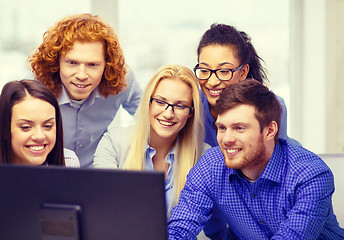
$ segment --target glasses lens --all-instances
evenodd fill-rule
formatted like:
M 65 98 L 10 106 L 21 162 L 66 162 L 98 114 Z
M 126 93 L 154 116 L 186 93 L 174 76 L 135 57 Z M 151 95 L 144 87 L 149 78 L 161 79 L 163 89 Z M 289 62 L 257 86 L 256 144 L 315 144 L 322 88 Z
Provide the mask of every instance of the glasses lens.
M 167 102 L 157 99 L 152 98 L 151 101 L 152 105 L 156 110 L 163 111 L 167 110 L 170 106 L 171 107 L 173 112 L 178 115 L 180 116 L 184 115 L 188 115 L 190 111 L 190 108 L 186 106 L 182 105 L 176 105 L 168 104 Z
M 152 98 L 152 103 L 154 107 L 159 108 L 166 108 L 167 104 L 167 103 L 161 100 Z
M 195 71 L 196 76 L 197 78 L 205 80 L 209 78 L 211 73 L 208 69 L 202 68 L 197 68 Z
M 191 110 L 187 107 L 182 105 L 174 105 L 174 109 L 175 113 L 181 116 L 184 115 L 188 115 L 190 111 Z
M 232 71 L 229 69 L 219 69 L 216 71 L 217 77 L 221 80 L 230 80 L 232 77 Z

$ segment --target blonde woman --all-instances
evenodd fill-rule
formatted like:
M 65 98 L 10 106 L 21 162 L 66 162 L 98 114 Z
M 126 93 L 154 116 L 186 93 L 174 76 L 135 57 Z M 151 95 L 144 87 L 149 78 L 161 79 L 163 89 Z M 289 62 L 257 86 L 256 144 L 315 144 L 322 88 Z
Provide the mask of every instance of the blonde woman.
M 163 171 L 165 174 L 165 187 L 168 210 L 177 203 L 180 192 L 184 186 L 188 172 L 192 168 L 203 153 L 207 145 L 203 143 L 204 137 L 202 103 L 201 103 L 197 81 L 192 71 L 186 67 L 178 65 L 167 65 L 160 68 L 155 74 L 148 84 L 144 92 L 135 116 L 135 124 L 129 128 L 110 127 L 101 140 L 94 155 L 94 166 L 100 168 L 122 168 L 130 170 L 148 170 Z

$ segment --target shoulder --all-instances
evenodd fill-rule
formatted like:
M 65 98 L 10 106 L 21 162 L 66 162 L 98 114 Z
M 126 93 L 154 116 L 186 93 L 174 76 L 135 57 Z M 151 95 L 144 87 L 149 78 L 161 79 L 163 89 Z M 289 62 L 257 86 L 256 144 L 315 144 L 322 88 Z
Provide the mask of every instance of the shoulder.
M 208 146 L 208 147 L 205 151 L 204 156 L 207 161 L 212 162 L 218 162 L 223 160 L 223 155 L 219 146 L 214 147 L 210 147 L 208 144 L 204 144 L 204 146 Z
M 120 168 L 122 167 L 128 151 L 130 147 L 130 140 L 131 132 L 129 127 L 123 127 L 116 125 L 111 125 L 103 135 L 97 146 L 96 150 L 94 154 L 94 161 L 93 165 L 98 168 Z
M 312 152 L 302 147 L 293 145 L 284 140 L 279 140 L 284 153 L 284 155 L 287 160 L 288 167 L 290 172 L 301 176 L 298 177 L 311 177 L 323 173 L 328 173 L 332 174 L 330 168 L 326 164 L 319 156 Z
M 285 102 L 283 98 L 277 95 L 275 95 L 277 99 L 280 103 L 281 104 L 285 105 Z
M 207 172 L 210 174 L 225 168 L 226 167 L 224 163 L 224 158 L 222 153 L 220 147 L 215 147 L 206 149 L 204 153 L 196 164 L 193 171 L 198 172 L 203 172 L 203 173 Z
M 281 106 L 283 111 L 286 111 L 286 106 L 285 102 L 283 98 L 277 95 L 276 96 L 276 97 L 279 102 Z
M 203 141 L 201 152 L 202 155 L 204 155 L 205 151 L 211 148 L 212 147 L 208 144 L 204 142 Z
M 116 124 L 110 124 L 107 130 L 104 134 L 105 135 L 113 141 L 124 144 L 129 140 L 133 130 L 133 126 L 131 126 L 123 127 Z
M 200 159 L 190 171 L 187 177 L 188 183 L 192 185 L 196 188 L 203 191 L 210 193 L 216 191 L 215 188 L 216 186 L 220 186 L 223 184 L 223 180 L 230 170 L 226 167 L 224 163 L 224 159 L 221 151 L 219 147 L 214 147 L 206 150 L 204 154 Z
M 127 72 L 125 76 L 127 87 L 123 90 L 126 91 L 127 91 L 133 88 L 140 88 L 140 86 L 135 77 L 134 73 L 130 67 L 128 66 L 126 66 Z
M 66 90 L 65 89 L 65 88 L 62 84 L 62 90 L 60 94 L 57 99 L 59 104 L 59 105 L 63 105 L 64 104 L 68 106 L 70 102 L 70 99 Z
M 133 95 L 139 95 L 139 97 L 142 93 L 142 89 L 140 85 L 136 79 L 132 70 L 128 67 L 127 68 L 127 72 L 125 76 L 126 82 L 125 80 L 126 87 L 124 87 L 122 91 L 121 91 L 115 95 L 109 95 L 108 98 L 110 97 L 111 98 L 116 97 L 118 98 L 119 96 L 126 97 L 126 99 L 129 95 L 129 97 Z
M 127 73 L 126 73 L 125 77 L 127 82 L 133 84 L 131 83 L 135 80 L 135 76 L 132 70 L 129 66 L 126 66 Z
M 71 149 L 64 148 L 64 154 L 65 162 L 65 166 L 68 167 L 78 168 L 80 167 L 80 163 L 78 158 L 74 151 L 70 150 Z

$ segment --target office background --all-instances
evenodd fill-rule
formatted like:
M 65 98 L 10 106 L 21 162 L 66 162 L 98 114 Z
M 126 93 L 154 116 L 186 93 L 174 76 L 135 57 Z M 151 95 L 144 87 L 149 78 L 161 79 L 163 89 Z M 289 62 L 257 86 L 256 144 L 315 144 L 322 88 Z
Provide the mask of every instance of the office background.
M 8 81 L 16 79 L 33 78 L 26 60 L 31 51 L 40 44 L 43 34 L 48 27 L 67 15 L 88 12 L 101 15 L 103 19 L 112 25 L 119 37 L 128 64 L 143 88 L 159 65 L 170 63 L 180 63 L 192 69 L 197 62 L 196 48 L 202 34 L 214 22 L 230 24 L 249 34 L 258 53 L 264 60 L 270 81 L 268 85 L 279 95 L 284 98 L 288 108 L 288 135 L 301 142 L 303 146 L 316 153 L 344 153 L 344 97 L 342 93 L 344 86 L 341 71 L 344 60 L 344 15 L 344 0 L 216 0 L 211 2 L 203 0 L 174 1 L 158 0 L 76 0 L 72 1 L 66 0 L 55 1 L 47 0 L 0 0 L 0 88 Z M 123 111 L 117 121 L 126 124 L 129 117 Z

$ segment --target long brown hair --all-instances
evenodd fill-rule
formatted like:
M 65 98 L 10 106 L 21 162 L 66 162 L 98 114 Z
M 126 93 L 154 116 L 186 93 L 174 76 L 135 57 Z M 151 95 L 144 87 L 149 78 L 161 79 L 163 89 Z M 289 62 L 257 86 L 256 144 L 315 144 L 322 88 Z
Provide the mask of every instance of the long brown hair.
M 65 165 L 63 150 L 63 137 L 62 120 L 58 102 L 55 96 L 50 90 L 37 80 L 22 80 L 18 81 L 11 81 L 4 85 L 0 97 L 0 163 L 12 163 L 14 155 L 12 148 L 11 129 L 12 109 L 14 105 L 24 100 L 27 95 L 40 99 L 49 103 L 55 108 L 56 128 L 56 142 L 54 147 L 50 153 L 49 153 L 45 162 L 51 165 Z

